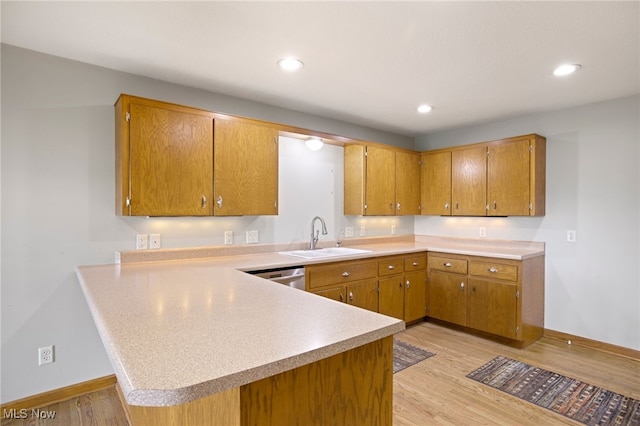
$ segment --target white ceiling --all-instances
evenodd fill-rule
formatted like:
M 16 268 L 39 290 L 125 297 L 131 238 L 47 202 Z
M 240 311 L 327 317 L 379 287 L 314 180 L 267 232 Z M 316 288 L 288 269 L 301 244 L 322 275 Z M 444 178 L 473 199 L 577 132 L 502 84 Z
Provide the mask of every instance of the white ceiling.
M 640 2 L 601 1 L 597 2 L 460 2 L 456 1 L 372 2 L 242 2 L 49 2 L 1 1 L 1 42 L 71 59 L 402 134 L 412 136 L 468 125 L 640 93 Z M 296 55 L 306 64 L 297 74 L 284 73 L 276 67 L 276 60 L 285 55 Z M 558 78 L 551 74 L 554 67 L 564 62 L 579 63 L 584 67 L 572 77 Z M 424 116 L 414 111 L 419 102 L 433 104 L 436 110 Z

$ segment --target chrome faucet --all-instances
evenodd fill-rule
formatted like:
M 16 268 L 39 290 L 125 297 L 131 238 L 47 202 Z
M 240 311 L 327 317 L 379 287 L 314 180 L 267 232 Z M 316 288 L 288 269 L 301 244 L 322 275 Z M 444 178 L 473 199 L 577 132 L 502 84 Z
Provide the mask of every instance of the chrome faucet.
M 318 230 L 314 232 L 314 228 L 315 222 L 316 220 L 320 220 L 322 227 L 322 232 L 323 236 L 328 234 L 325 222 L 321 217 L 317 216 L 312 219 L 311 226 L 310 251 L 311 250 L 315 250 L 316 248 L 316 244 L 318 240 L 320 231 Z

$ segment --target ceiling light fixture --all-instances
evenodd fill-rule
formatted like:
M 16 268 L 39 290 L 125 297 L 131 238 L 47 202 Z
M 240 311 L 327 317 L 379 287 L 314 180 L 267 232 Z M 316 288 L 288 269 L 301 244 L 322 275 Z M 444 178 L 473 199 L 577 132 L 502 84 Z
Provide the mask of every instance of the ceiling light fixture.
M 303 62 L 299 59 L 292 57 L 288 57 L 278 60 L 277 64 L 282 70 L 287 71 L 295 71 L 303 67 Z
M 425 104 L 423 104 L 417 107 L 417 111 L 420 113 L 427 113 L 433 110 L 434 108 L 433 106 Z
M 555 69 L 552 73 L 556 76 L 565 76 L 573 73 L 577 71 L 581 68 L 581 64 L 563 64 Z
M 307 139 L 305 142 L 306 147 L 310 150 L 313 151 L 317 151 L 319 150 L 323 147 L 324 143 L 321 138 L 314 137 Z

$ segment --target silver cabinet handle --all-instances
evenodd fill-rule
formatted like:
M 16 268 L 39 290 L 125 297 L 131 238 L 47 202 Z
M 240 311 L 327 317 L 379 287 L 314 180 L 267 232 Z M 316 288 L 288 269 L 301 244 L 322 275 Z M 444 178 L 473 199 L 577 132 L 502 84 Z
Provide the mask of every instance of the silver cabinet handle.
M 351 292 L 350 291 L 349 296 L 350 301 L 353 301 L 354 297 L 353 298 L 353 293 Z
M 497 208 L 497 204 L 494 200 L 493 205 L 493 209 L 496 210 Z
M 449 208 L 449 204 L 447 201 L 444 206 L 445 210 L 448 210 Z
M 456 203 L 455 206 L 456 210 L 460 209 L 459 208 L 459 203 Z
M 206 208 L 207 204 L 207 199 L 205 195 L 202 195 L 201 202 L 202 207 L 203 209 Z
M 223 202 L 222 196 L 219 196 L 217 200 L 217 204 L 219 208 L 222 208 Z
M 476 288 L 477 288 L 475 284 L 472 286 L 472 291 L 475 292 L 476 292 Z
M 445 264 L 444 262 L 444 266 L 448 268 L 453 266 L 452 265 L 450 262 L 446 262 Z
M 492 267 L 487 270 L 492 273 L 497 273 L 498 271 L 498 269 L 494 267 Z
M 350 273 L 346 271 L 342 273 L 342 276 L 345 277 L 349 277 L 350 275 Z
M 400 211 L 400 206 L 401 206 L 399 202 L 397 204 L 397 210 Z
M 339 297 L 340 301 L 344 301 L 344 297 L 342 293 L 340 293 Z
M 395 266 L 394 265 L 390 265 L 389 264 L 388 269 L 391 270 L 395 269 Z
M 407 289 L 410 287 L 410 282 L 408 279 L 405 284 Z
M 419 264 L 418 262 L 413 262 L 412 265 L 417 267 Z
M 464 290 L 465 286 L 464 282 L 461 282 L 460 287 L 461 290 Z

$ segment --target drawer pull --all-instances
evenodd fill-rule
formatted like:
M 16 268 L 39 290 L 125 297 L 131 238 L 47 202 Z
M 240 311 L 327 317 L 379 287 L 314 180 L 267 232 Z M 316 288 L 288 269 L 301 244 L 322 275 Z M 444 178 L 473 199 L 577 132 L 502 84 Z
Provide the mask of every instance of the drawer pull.
M 351 291 L 349 294 L 349 300 L 352 301 L 353 301 L 354 297 L 353 298 L 353 294 Z
M 487 270 L 492 273 L 497 273 L 498 271 L 498 269 L 494 267 L 492 267 Z
M 447 210 L 449 209 L 449 203 L 445 203 L 444 207 L 446 211 Z
M 202 195 L 201 200 L 201 205 L 203 209 L 206 208 L 207 204 L 207 200 L 205 195 Z
M 445 264 L 444 262 L 444 266 L 448 268 L 453 266 L 452 265 L 450 262 L 446 262 Z
M 395 266 L 393 265 L 389 265 L 388 268 L 390 270 L 394 270 L 395 268 Z
M 342 293 L 340 293 L 339 298 L 341 302 L 344 301 L 344 297 Z
M 410 282 L 408 279 L 405 284 L 407 289 L 410 288 Z
M 415 267 L 416 267 L 420 264 L 418 262 L 414 262 L 411 264 Z
M 476 292 L 476 285 L 474 284 L 472 288 L 472 291 L 475 292 Z
M 463 291 L 465 287 L 465 286 L 464 282 L 461 282 L 460 287 L 461 290 Z
M 346 271 L 342 273 L 342 276 L 345 277 L 349 277 L 350 275 L 350 273 Z

